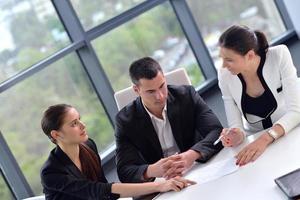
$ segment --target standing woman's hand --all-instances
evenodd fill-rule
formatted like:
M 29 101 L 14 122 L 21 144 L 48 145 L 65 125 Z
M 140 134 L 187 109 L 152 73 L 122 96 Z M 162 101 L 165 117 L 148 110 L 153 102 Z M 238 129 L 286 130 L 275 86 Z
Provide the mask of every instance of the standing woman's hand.
M 176 177 L 175 177 L 165 181 L 159 183 L 159 192 L 165 192 L 173 190 L 173 191 L 177 191 L 177 192 L 188 186 L 196 184 L 196 182 L 189 180 L 178 176 Z
M 257 139 L 242 149 L 235 157 L 237 158 L 236 163 L 237 165 L 242 166 L 254 161 L 264 152 L 268 145 L 272 143 L 274 139 L 270 137 L 268 133 L 266 133 L 266 132 Z
M 244 138 L 244 134 L 242 130 L 238 128 L 224 128 L 221 133 L 221 135 L 224 135 L 222 139 L 221 140 L 224 147 L 233 147 L 237 146 L 243 142 Z

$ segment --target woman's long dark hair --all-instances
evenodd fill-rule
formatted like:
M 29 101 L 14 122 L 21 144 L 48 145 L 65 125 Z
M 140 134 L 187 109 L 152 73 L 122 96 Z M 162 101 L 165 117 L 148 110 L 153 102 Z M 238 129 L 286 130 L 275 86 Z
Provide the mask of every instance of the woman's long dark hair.
M 268 50 L 269 46 L 269 45 L 267 40 L 265 34 L 260 31 L 257 30 L 253 31 L 247 27 L 243 26 L 234 25 L 230 27 L 220 36 L 219 40 L 219 44 L 220 46 L 234 51 L 239 54 L 244 56 L 248 51 L 253 49 L 257 55 L 264 56 Z
M 44 113 L 44 114 L 41 121 L 41 126 L 43 131 L 48 138 L 55 144 L 56 144 L 56 140 L 51 136 L 51 131 L 54 130 L 58 130 L 62 127 L 64 118 L 69 109 L 74 108 L 70 105 L 64 104 L 58 104 L 56 105 L 50 106 Z M 94 181 L 99 181 L 101 177 L 101 162 L 98 158 L 95 152 L 85 144 L 80 144 L 79 146 L 80 150 L 79 154 L 79 158 L 81 162 L 82 173 L 86 176 L 87 179 Z

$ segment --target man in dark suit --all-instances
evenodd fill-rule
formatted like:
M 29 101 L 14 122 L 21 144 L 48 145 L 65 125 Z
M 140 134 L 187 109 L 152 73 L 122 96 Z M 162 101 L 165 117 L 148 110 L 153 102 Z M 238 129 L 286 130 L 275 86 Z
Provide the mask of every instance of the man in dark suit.
M 130 75 L 135 92 L 140 96 L 137 99 L 125 107 L 117 114 L 116 119 L 115 135 L 116 139 L 116 154 L 117 170 L 119 178 L 122 182 L 139 182 L 150 181 L 157 177 L 171 178 L 182 174 L 191 167 L 194 161 L 205 162 L 223 148 L 220 143 L 215 146 L 212 144 L 219 136 L 222 130 L 222 126 L 216 116 L 209 108 L 192 86 L 177 86 L 167 85 L 164 75 L 160 66 L 153 58 L 146 57 L 133 62 L 130 67 Z

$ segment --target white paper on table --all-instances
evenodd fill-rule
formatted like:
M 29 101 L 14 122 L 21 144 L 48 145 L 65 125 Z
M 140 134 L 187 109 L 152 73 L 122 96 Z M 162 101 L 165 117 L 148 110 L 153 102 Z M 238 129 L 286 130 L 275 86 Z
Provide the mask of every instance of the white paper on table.
M 197 184 L 201 184 L 220 178 L 224 176 L 232 173 L 238 170 L 239 166 L 236 165 L 236 158 L 232 157 L 224 160 L 219 161 L 215 163 L 210 164 L 204 167 L 197 170 L 193 170 L 186 174 L 185 177 L 185 178 L 190 179 L 197 182 Z
M 210 181 L 215 180 L 224 176 L 232 173 L 238 170 L 239 166 L 236 165 L 236 158 L 232 157 L 224 160 L 219 161 L 215 163 L 208 164 L 208 165 L 202 168 L 200 168 L 196 170 L 192 170 L 185 175 L 184 177 L 193 181 L 197 182 L 196 186 Z M 153 199 L 157 199 L 159 197 L 162 199 L 168 199 L 173 196 L 171 194 L 175 192 L 170 192 L 166 193 L 161 193 Z M 187 190 L 186 189 L 187 193 L 189 188 L 186 188 Z M 194 187 L 195 186 L 190 186 L 190 187 Z M 198 166 L 193 166 L 196 167 Z

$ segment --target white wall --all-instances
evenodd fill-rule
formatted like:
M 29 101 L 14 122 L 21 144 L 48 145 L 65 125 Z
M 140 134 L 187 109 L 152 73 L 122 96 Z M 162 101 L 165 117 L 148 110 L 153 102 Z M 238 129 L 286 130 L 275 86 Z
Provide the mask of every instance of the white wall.
M 296 31 L 298 35 L 299 38 L 300 36 L 300 1 L 298 0 L 283 0 L 286 6 L 288 12 L 292 21 Z

